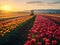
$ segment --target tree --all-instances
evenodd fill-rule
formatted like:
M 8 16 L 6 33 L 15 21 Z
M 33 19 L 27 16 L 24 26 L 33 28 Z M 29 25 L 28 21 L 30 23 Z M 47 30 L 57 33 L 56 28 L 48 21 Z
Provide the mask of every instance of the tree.
M 33 16 L 34 14 L 34 10 L 31 10 L 31 14 L 29 15 Z

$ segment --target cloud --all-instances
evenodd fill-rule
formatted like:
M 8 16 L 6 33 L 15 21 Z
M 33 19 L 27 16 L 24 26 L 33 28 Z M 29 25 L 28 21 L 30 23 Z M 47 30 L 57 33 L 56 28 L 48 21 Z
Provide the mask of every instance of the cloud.
M 27 4 L 59 4 L 60 2 L 60 1 L 56 2 L 48 2 L 36 1 L 29 1 L 31 2 L 27 2 Z
M 60 1 L 58 2 L 52 2 L 48 4 L 59 4 L 60 2 Z
M 52 7 L 56 8 L 55 7 L 57 8 L 60 7 L 60 5 L 59 7 L 60 2 L 55 2 L 57 1 L 53 2 L 49 2 L 39 1 L 31 1 L 26 3 L 29 5 L 30 5 L 30 4 L 34 6 L 38 7 L 42 8 L 40 7 L 44 7 L 49 8 L 47 7 L 51 8 L 49 7 L 54 8 Z
M 27 2 L 27 4 L 34 4 L 41 3 L 45 3 L 41 1 L 29 1 L 31 2 Z

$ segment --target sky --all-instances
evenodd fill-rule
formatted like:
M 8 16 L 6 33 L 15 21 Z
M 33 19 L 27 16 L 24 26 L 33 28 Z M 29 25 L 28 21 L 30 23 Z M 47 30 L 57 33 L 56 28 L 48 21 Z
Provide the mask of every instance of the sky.
M 11 6 L 12 10 L 10 11 L 22 11 L 26 10 L 39 9 L 60 9 L 60 0 L 0 0 L 0 7 L 3 5 L 7 4 Z

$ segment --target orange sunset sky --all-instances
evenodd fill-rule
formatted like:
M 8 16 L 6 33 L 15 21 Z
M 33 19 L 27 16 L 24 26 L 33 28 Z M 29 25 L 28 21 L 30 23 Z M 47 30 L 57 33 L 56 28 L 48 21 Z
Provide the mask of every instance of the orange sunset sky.
M 34 9 L 60 9 L 60 0 L 0 0 L 0 10 L 4 10 L 15 11 L 21 11 Z M 6 5 L 7 5 L 7 6 L 6 7 Z M 7 8 L 7 9 L 6 10 L 6 8 Z

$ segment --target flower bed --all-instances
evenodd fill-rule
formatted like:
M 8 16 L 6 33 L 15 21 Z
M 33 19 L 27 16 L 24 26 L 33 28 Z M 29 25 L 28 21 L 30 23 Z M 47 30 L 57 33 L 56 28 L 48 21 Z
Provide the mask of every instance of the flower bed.
M 30 19 L 31 18 L 33 17 L 31 16 L 23 16 L 25 17 L 16 18 L 3 21 L 0 21 L 0 35 L 3 36 L 7 33 L 9 32 L 18 26 L 22 23 Z
M 27 39 L 28 30 L 32 27 L 35 19 L 35 16 L 33 16 L 33 17 L 26 21 L 22 23 L 11 31 L 9 33 L 5 34 L 5 36 L 4 37 L 0 36 L 0 45 L 23 45 Z
M 53 20 L 56 24 L 60 25 L 60 18 L 59 17 L 47 16 L 43 16 L 51 20 L 52 22 Z
M 24 45 L 60 45 L 60 26 L 52 21 L 51 21 L 47 18 L 41 17 L 43 16 L 38 15 L 36 18 L 32 28 L 30 29 L 27 36 L 28 36 L 27 39 L 27 40 Z
M 48 18 L 50 18 L 56 21 L 60 22 L 60 18 L 58 17 L 48 16 Z

